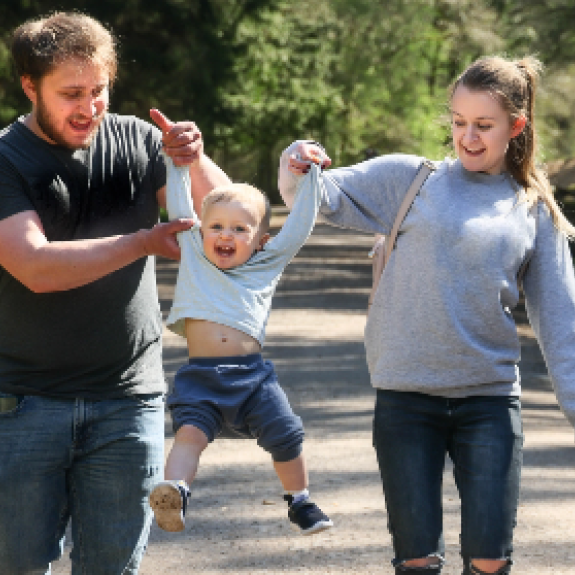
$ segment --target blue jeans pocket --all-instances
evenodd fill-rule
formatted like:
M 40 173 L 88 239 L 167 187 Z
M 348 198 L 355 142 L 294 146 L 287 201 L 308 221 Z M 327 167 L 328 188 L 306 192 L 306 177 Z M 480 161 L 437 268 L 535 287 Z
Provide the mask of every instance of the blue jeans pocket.
M 0 392 L 0 417 L 15 415 L 20 409 L 24 400 L 24 396 L 11 394 Z

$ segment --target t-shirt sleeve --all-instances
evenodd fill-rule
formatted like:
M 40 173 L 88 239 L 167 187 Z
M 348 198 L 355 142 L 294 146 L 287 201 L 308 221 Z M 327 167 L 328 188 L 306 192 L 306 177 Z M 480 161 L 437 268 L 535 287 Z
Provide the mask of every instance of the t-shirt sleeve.
M 166 185 L 166 180 L 167 176 L 165 158 L 162 152 L 162 133 L 158 128 L 142 120 L 139 120 L 139 128 L 145 143 L 149 159 L 150 176 L 156 191 Z
M 169 219 L 172 220 L 182 218 L 197 219 L 196 215 L 193 208 L 193 202 L 191 196 L 191 184 L 188 166 L 179 167 L 174 165 L 173 161 L 169 157 L 162 154 L 164 156 L 167 168 L 166 193 L 166 203 Z
M 320 203 L 325 196 L 325 189 L 320 168 L 312 164 L 310 171 L 303 177 L 299 179 L 292 208 L 280 232 L 265 246 L 264 251 L 272 254 L 280 260 L 284 266 L 288 264 L 308 238 L 314 227 Z
M 34 206 L 25 192 L 26 183 L 15 168 L 0 154 L 0 221 L 18 213 L 30 210 L 34 210 Z

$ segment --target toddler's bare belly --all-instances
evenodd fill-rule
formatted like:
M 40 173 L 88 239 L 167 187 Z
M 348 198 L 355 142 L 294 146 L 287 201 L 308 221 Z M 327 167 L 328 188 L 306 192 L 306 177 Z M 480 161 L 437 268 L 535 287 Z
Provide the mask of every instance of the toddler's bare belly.
M 201 320 L 185 319 L 185 329 L 188 348 L 190 358 L 199 357 L 221 357 L 252 354 L 261 352 L 261 347 L 258 341 L 245 333 L 236 329 L 209 321 Z

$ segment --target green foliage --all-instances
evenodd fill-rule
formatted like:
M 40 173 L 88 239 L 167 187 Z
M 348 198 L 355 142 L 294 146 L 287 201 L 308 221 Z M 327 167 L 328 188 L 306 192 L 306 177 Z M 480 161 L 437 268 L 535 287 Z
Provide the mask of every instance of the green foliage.
M 491 0 L 487 2 L 497 15 L 497 28 L 500 34 L 505 40 L 505 52 L 519 58 L 528 54 L 535 54 L 546 66 L 540 87 L 537 105 L 538 125 L 540 136 L 539 149 L 541 162 L 573 155 L 575 146 L 575 126 L 573 122 L 573 110 L 575 106 L 575 86 L 573 61 L 575 57 L 575 32 L 572 23 L 575 13 L 575 2 L 571 0 L 555 0 L 528 2 L 520 0 Z
M 463 66 L 482 53 L 484 44 L 500 45 L 502 41 L 493 32 L 494 13 L 471 1 L 422 0 L 377 2 L 364 0 L 351 4 L 344 0 L 338 0 L 333 3 L 341 24 L 336 45 L 339 53 L 332 81 L 343 88 L 344 117 L 347 121 L 337 125 L 340 133 L 332 133 L 338 161 L 347 162 L 360 159 L 370 148 L 382 153 L 393 151 L 408 152 L 434 156 L 444 153 L 447 139 L 444 114 L 447 97 L 446 88 Z
M 222 163 L 230 165 L 239 179 L 247 179 L 269 192 L 275 191 L 277 175 L 277 159 L 282 146 L 295 135 L 313 135 L 318 139 L 325 131 L 325 120 L 329 111 L 337 107 L 338 91 L 329 85 L 329 66 L 331 58 L 327 39 L 333 24 L 327 11 L 317 7 L 311 16 L 305 2 L 280 2 L 277 7 L 260 11 L 256 18 L 245 20 L 239 28 L 235 41 L 242 58 L 236 60 L 230 80 L 223 88 L 220 95 L 223 109 L 227 112 L 225 119 L 218 126 L 216 135 Z
M 538 0 L 527 3 L 519 0 L 317 0 L 312 4 L 303 0 L 13 0 L 0 5 L 0 122 L 6 124 L 30 108 L 11 69 L 8 50 L 9 32 L 22 21 L 55 10 L 77 10 L 89 13 L 111 27 L 119 38 L 120 72 L 112 97 L 112 110 L 147 118 L 150 107 L 158 107 L 173 119 L 194 119 L 203 132 L 208 153 L 236 180 L 248 181 L 264 189 L 277 202 L 276 177 L 279 151 L 295 138 L 313 138 L 323 143 L 337 165 L 360 161 L 375 153 L 406 152 L 437 158 L 448 153 L 449 135 L 445 115 L 449 84 L 474 59 L 483 54 L 503 53 L 519 56 L 535 52 L 547 65 L 538 105 L 544 159 L 550 159 L 573 154 L 575 133 L 572 113 L 575 102 L 575 33 L 572 24 L 575 13 L 575 0 Z

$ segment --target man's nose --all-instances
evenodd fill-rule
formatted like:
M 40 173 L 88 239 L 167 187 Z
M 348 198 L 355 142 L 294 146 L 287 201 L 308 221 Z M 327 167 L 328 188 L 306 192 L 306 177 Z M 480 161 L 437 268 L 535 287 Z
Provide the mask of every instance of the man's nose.
M 93 118 L 98 116 L 97 100 L 91 97 L 88 97 L 80 101 L 80 109 L 83 114 L 88 117 Z

